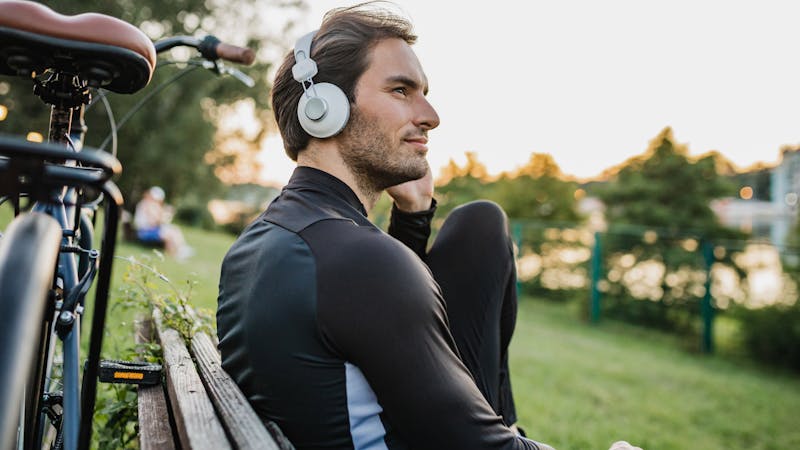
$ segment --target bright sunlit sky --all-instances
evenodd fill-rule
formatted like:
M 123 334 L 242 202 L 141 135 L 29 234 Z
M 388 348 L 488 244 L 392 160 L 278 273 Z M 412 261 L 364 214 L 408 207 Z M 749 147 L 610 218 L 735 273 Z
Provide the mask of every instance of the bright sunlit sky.
M 564 173 L 582 178 L 591 177 L 646 150 L 649 141 L 668 125 L 672 127 L 677 141 L 688 145 L 692 156 L 716 149 L 742 168 L 758 162 L 778 163 L 780 146 L 800 144 L 800 34 L 797 30 L 800 5 L 798 1 L 626 0 L 525 1 L 495 0 L 488 2 L 397 0 L 396 4 L 412 19 L 419 39 L 414 48 L 430 81 L 429 98 L 443 122 L 429 134 L 429 159 L 435 175 L 452 158 L 463 164 L 465 151 L 474 151 L 493 175 L 526 163 L 532 152 L 551 153 Z M 284 154 L 279 137 L 268 139 L 263 155 L 265 179 L 283 184 L 294 166 Z M 324 12 L 333 7 L 352 5 L 354 1 L 308 0 L 310 11 L 294 32 L 297 36 L 318 27 Z

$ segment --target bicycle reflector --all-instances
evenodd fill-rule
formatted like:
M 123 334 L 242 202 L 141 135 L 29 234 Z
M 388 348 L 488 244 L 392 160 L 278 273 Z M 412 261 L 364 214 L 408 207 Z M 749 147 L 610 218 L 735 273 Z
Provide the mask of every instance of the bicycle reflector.
M 100 382 L 109 383 L 121 383 L 143 385 L 155 385 L 161 383 L 161 374 L 162 368 L 160 364 L 140 362 L 134 362 L 114 360 L 101 360 L 99 368 L 99 378 Z

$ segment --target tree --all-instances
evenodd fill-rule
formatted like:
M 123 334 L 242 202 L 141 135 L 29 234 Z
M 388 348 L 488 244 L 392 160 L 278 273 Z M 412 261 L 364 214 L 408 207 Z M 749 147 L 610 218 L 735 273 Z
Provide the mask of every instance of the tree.
M 735 194 L 736 188 L 720 173 L 717 155 L 712 153 L 693 161 L 685 145 L 677 144 L 670 128 L 665 128 L 652 142 L 645 153 L 628 161 L 607 185 L 596 190 L 605 205 L 609 231 L 603 238 L 603 263 L 607 271 L 608 295 L 603 299 L 607 315 L 614 315 L 641 324 L 692 332 L 694 319 L 699 313 L 699 299 L 705 291 L 703 242 L 711 242 L 715 239 L 741 237 L 739 232 L 723 227 L 709 205 L 712 199 Z M 631 296 L 641 301 L 629 301 Z
M 447 166 L 443 168 L 437 183 L 436 194 L 439 203 L 437 216 L 445 217 L 452 209 L 464 203 L 481 198 L 487 198 L 488 172 L 485 165 L 479 162 L 474 152 L 465 152 L 467 160 L 464 166 L 460 166 L 451 158 Z
M 509 217 L 516 219 L 527 219 L 542 222 L 579 222 L 581 219 L 576 209 L 575 191 L 578 187 L 575 182 L 565 180 L 563 174 L 551 155 L 547 154 L 533 153 L 527 164 L 509 174 L 505 174 L 494 183 L 493 196 L 498 202 L 503 205 Z
M 248 88 L 231 77 L 215 77 L 203 70 L 195 70 L 163 90 L 128 122 L 120 132 L 118 157 L 124 165 L 124 174 L 117 180 L 129 206 L 151 185 L 162 185 L 173 200 L 188 196 L 198 202 L 221 190 L 219 175 L 227 182 L 246 182 L 252 179 L 236 179 L 237 167 L 253 167 L 255 154 L 266 134 L 273 131 L 269 100 L 268 69 L 287 47 L 281 36 L 293 23 L 293 16 L 304 8 L 303 1 L 257 0 L 110 0 L 53 0 L 47 5 L 63 14 L 75 14 L 90 11 L 111 15 L 136 25 L 154 40 L 178 34 L 202 36 L 210 33 L 236 45 L 246 45 L 256 50 L 257 64 L 244 70 L 257 82 L 254 88 Z M 9 108 L 8 119 L 0 124 L 2 132 L 20 134 L 33 130 L 46 134 L 47 114 L 41 102 L 30 95 L 31 81 L 7 78 L 0 83 L 0 102 Z M 134 95 L 107 95 L 117 120 L 149 92 L 183 68 L 176 65 L 170 65 L 159 69 L 148 87 Z M 98 147 L 109 132 L 105 111 L 98 103 L 86 113 L 90 129 L 85 145 Z M 240 112 L 233 127 L 218 131 L 218 126 L 234 109 Z M 175 49 L 167 57 L 183 61 L 188 55 L 184 49 Z M 274 17 L 284 17 L 284 23 L 278 24 Z M 264 24 L 277 24 L 273 28 Z
M 598 190 L 598 194 L 607 206 L 607 221 L 612 224 L 631 224 L 662 229 L 674 234 L 688 233 L 712 235 L 728 234 L 729 230 L 725 229 L 709 206 L 712 199 L 735 194 L 735 187 L 717 172 L 714 154 L 710 154 L 696 161 L 689 160 L 687 147 L 676 143 L 671 128 L 667 127 L 654 139 L 644 154 L 629 161 L 605 187 Z
M 527 219 L 545 222 L 578 222 L 580 218 L 576 210 L 574 193 L 577 186 L 575 182 L 564 180 L 560 169 L 551 156 L 547 154 L 532 153 L 528 163 L 514 171 L 505 173 L 495 180 L 490 179 L 485 166 L 477 160 L 475 153 L 466 152 L 467 161 L 464 166 L 458 166 L 452 159 L 443 170 L 438 182 L 439 212 L 446 213 L 458 205 L 477 199 L 488 199 L 501 205 L 511 219 Z

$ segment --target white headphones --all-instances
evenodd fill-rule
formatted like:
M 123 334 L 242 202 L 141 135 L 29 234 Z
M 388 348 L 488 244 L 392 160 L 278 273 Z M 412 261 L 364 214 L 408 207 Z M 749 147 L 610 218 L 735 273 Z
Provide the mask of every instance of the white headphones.
M 311 58 L 311 44 L 316 30 L 305 35 L 298 40 L 294 49 L 294 54 L 296 62 L 292 69 L 292 73 L 295 80 L 301 83 L 304 91 L 299 101 L 297 112 L 298 120 L 305 131 L 312 136 L 318 138 L 324 138 L 331 137 L 339 133 L 346 126 L 350 112 L 350 103 L 343 91 L 337 86 L 331 83 L 323 83 L 315 84 L 312 79 L 318 72 L 316 63 Z

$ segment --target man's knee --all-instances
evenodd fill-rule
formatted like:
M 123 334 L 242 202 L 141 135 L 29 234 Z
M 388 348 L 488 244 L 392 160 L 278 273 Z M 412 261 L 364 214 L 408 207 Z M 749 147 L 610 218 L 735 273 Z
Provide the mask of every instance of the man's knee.
M 464 227 L 480 235 L 508 236 L 508 220 L 505 212 L 499 204 L 488 200 L 477 200 L 459 206 L 452 211 L 445 222 L 445 227 L 449 221 L 453 225 L 459 228 Z
M 486 200 L 478 200 L 467 203 L 456 208 L 449 214 L 438 234 L 432 250 L 441 251 L 443 247 L 456 249 L 457 254 L 475 254 L 493 260 L 495 254 L 502 259 L 513 257 L 512 242 L 508 228 L 508 219 L 503 209 L 496 203 Z

